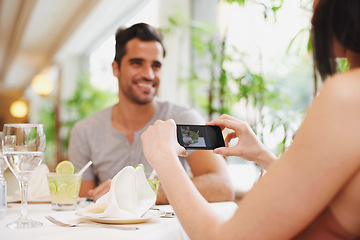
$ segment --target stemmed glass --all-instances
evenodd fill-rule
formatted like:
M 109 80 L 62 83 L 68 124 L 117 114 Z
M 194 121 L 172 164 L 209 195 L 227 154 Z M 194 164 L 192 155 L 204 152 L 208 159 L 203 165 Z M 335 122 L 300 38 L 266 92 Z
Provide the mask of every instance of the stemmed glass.
M 2 149 L 5 160 L 11 170 L 19 182 L 21 193 L 21 215 L 19 219 L 7 225 L 9 228 L 30 228 L 42 226 L 42 223 L 30 219 L 27 208 L 27 197 L 28 183 L 32 174 L 41 163 L 43 159 L 46 142 L 45 133 L 43 124 L 4 124 L 3 131 L 3 136 Z

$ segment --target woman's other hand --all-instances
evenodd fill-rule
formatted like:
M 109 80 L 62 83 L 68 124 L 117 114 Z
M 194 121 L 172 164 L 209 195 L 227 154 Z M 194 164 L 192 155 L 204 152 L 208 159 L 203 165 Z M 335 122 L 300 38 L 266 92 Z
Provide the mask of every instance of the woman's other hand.
M 178 156 L 186 156 L 187 154 L 186 150 L 179 144 L 177 140 L 176 127 L 174 120 L 170 119 L 165 121 L 158 120 L 151 126 L 141 135 L 141 139 L 143 147 L 143 151 L 146 158 L 155 169 L 157 164 L 157 160 L 162 159 L 163 155 L 175 154 Z

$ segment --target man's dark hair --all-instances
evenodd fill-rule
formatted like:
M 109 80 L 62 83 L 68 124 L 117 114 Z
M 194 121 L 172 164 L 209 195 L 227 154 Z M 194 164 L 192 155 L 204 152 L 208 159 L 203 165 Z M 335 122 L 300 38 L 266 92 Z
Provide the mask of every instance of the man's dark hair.
M 320 0 L 315 10 L 312 21 L 313 26 L 312 29 L 313 53 L 315 65 L 323 80 L 329 75 L 336 73 L 336 65 L 333 48 L 333 39 L 334 37 L 346 48 L 358 53 L 360 53 L 360 0 Z
M 153 27 L 145 23 L 139 23 L 127 28 L 119 28 L 116 33 L 116 37 L 115 56 L 114 60 L 120 65 L 121 60 L 126 53 L 126 43 L 135 38 L 141 39 L 139 40 L 143 41 L 156 41 L 160 43 L 163 49 L 163 55 L 165 58 L 165 50 L 164 46 L 162 42 L 163 37 L 160 31 L 159 31 Z

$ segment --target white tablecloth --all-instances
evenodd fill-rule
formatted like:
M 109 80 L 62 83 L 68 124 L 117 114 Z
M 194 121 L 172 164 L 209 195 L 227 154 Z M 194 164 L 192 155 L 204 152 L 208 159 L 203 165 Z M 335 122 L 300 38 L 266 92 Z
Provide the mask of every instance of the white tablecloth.
M 151 240 L 184 240 L 189 239 L 179 222 L 177 218 L 159 218 L 153 219 L 145 223 L 137 224 L 130 224 L 138 226 L 140 230 L 134 231 L 111 229 L 94 226 L 88 227 L 77 227 L 73 228 L 56 226 L 43 217 L 49 215 L 64 221 L 70 221 L 78 218 L 74 211 L 59 212 L 51 210 L 51 204 L 29 204 L 28 208 L 31 218 L 44 224 L 42 227 L 30 229 L 10 229 L 5 225 L 15 220 L 20 217 L 20 204 L 9 204 L 6 217 L 0 221 L 0 240 L 61 240 L 65 239 L 70 240 L 74 239 L 79 240 L 83 239 L 88 240 L 109 240 L 113 239 L 130 240 L 144 239 Z M 212 203 L 211 205 L 221 218 L 227 219 L 231 217 L 238 206 L 233 202 L 223 202 L 221 203 Z M 165 211 L 172 211 L 171 205 L 161 205 L 155 207 Z M 79 207 L 77 211 L 83 209 Z

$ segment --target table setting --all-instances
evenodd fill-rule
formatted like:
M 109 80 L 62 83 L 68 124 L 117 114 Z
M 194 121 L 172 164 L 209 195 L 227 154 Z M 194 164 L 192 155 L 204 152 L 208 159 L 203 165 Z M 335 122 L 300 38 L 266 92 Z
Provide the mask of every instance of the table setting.
M 57 165 L 55 173 L 51 173 L 42 160 L 45 149 L 45 134 L 42 124 L 5 124 L 2 136 L 2 158 L 0 154 L 0 163 L 6 162 L 14 177 L 19 183 L 19 190 L 11 191 L 13 196 L 8 196 L 4 213 L 0 221 L 0 239 L 34 239 L 38 240 L 45 239 L 98 239 L 102 238 L 111 239 L 162 239 L 166 240 L 189 239 L 182 227 L 170 205 L 155 205 L 157 189 L 159 185 L 159 180 L 154 178 L 155 173 L 146 174 L 142 166 L 128 166 L 122 169 L 112 178 L 110 191 L 95 202 L 87 198 L 79 198 L 79 194 L 82 173 L 90 166 L 90 161 L 81 171 L 76 172 L 72 163 L 68 161 L 61 162 Z M 210 203 L 221 219 L 229 219 L 238 207 L 234 202 Z M 5 177 L 5 181 L 10 181 L 9 177 Z M 4 169 L 2 168 L 1 177 Z
M 79 215 L 92 221 L 106 223 L 140 223 L 145 222 L 153 218 L 164 216 L 165 212 L 155 209 L 150 208 L 155 205 L 156 199 L 155 193 L 148 183 L 143 170 L 141 167 L 135 168 L 131 166 L 127 166 L 115 175 L 111 182 L 111 186 L 109 192 L 100 198 L 96 203 L 91 205 L 84 209 L 84 211 L 78 212 Z

